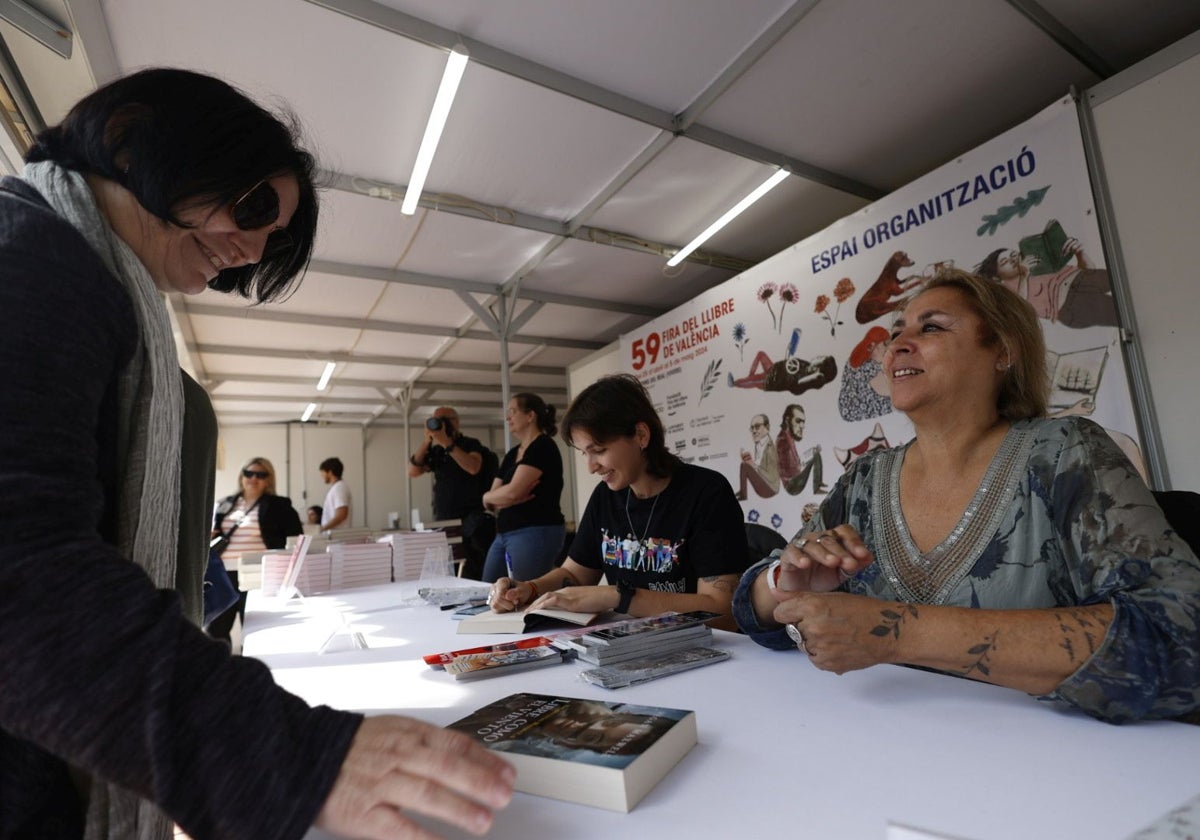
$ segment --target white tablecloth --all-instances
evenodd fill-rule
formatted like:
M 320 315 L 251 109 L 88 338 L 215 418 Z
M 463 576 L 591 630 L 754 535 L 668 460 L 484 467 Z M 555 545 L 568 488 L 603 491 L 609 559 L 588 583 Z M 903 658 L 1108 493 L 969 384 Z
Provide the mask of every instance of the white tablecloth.
M 889 821 L 967 840 L 1120 840 L 1200 792 L 1200 727 L 1161 721 L 1114 727 L 1008 689 L 901 667 L 882 666 L 840 676 L 816 670 L 801 654 L 766 651 L 739 635 L 717 631 L 715 641 L 733 654 L 727 662 L 612 692 L 582 682 L 577 663 L 462 684 L 422 663 L 421 656 L 515 637 L 457 635 L 449 613 L 427 605 L 402 606 L 415 599 L 416 582 L 331 594 L 281 606 L 251 594 L 244 651 L 268 663 L 280 684 L 308 701 L 369 713 L 403 713 L 444 725 L 493 700 L 523 691 L 617 700 L 696 710 L 701 742 L 630 815 L 622 815 L 519 793 L 497 818 L 491 838 L 750 838 L 885 839 Z M 369 649 L 354 649 L 341 617 L 367 640 Z M 337 630 L 330 653 L 315 652 Z

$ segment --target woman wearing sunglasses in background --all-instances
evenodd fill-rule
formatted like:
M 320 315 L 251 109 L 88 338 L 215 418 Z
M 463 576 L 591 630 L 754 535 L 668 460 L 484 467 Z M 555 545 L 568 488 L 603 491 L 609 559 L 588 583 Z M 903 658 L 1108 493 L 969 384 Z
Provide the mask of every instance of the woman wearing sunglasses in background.
M 0 352 L 0 502 L 0 656 L 5 672 L 0 697 L 0 836 L 167 838 L 172 819 L 194 838 L 300 838 L 314 821 L 336 833 L 375 837 L 418 829 L 403 812 L 423 813 L 480 833 L 511 796 L 512 768 L 467 739 L 405 717 L 364 717 L 306 704 L 276 686 L 264 664 L 232 655 L 197 627 L 211 523 L 216 425 L 205 391 L 180 371 L 163 294 L 229 290 L 264 303 L 286 294 L 310 258 L 317 224 L 312 158 L 296 144 L 295 130 L 221 81 L 186 71 L 155 69 L 117 80 L 80 101 L 60 124 L 39 134 L 21 177 L 0 180 L 0 307 L 6 329 Z
M 240 473 L 238 491 L 222 500 L 216 508 L 211 536 L 220 540 L 216 548 L 234 588 L 238 588 L 238 564 L 243 553 L 285 548 L 289 536 L 302 534 L 303 528 L 299 516 L 288 497 L 276 495 L 276 481 L 274 467 L 267 458 L 257 457 L 246 462 Z M 245 592 L 240 592 L 238 602 L 211 622 L 206 629 L 211 637 L 229 641 L 234 617 L 244 617 Z

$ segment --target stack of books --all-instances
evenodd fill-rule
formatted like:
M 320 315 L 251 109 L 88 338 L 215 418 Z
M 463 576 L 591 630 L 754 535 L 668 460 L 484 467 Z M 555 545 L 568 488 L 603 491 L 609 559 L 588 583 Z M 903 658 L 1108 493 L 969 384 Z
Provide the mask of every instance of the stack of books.
M 380 539 L 380 542 L 389 545 L 392 549 L 394 576 L 395 581 L 419 580 L 422 574 L 426 553 L 430 549 L 443 550 L 449 558 L 450 552 L 445 531 L 402 531 L 388 534 Z
M 304 597 L 331 591 L 331 557 L 327 554 L 308 554 L 298 573 L 296 581 L 296 590 Z M 272 597 L 277 595 L 291 562 L 293 550 L 265 551 L 261 556 L 261 576 L 260 587 L 264 596 Z
M 613 689 L 641 683 L 729 659 L 728 652 L 710 647 L 712 632 L 705 622 L 717 616 L 712 612 L 698 611 L 686 613 L 672 613 L 650 618 L 634 619 L 611 627 L 601 628 L 574 638 L 555 640 L 555 646 L 574 652 L 579 660 L 599 667 L 583 671 L 581 677 L 587 682 L 606 688 Z
M 711 640 L 712 631 L 705 623 L 718 615 L 704 610 L 684 613 L 670 613 L 658 616 L 631 620 L 590 632 L 574 638 L 563 639 L 560 644 L 576 652 L 581 661 L 597 665 L 609 665 L 645 657 L 650 654 L 659 655 L 685 648 L 703 646 Z
M 333 543 L 328 550 L 332 561 L 331 578 L 331 589 L 338 590 L 377 585 L 392 582 L 392 546 L 388 543 Z

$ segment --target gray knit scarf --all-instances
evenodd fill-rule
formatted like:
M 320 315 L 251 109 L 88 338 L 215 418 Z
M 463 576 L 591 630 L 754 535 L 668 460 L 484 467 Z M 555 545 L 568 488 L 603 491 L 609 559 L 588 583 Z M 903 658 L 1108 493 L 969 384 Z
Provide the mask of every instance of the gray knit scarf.
M 83 176 L 52 162 L 38 162 L 24 167 L 23 179 L 39 192 L 56 212 L 79 231 L 126 290 L 132 301 L 139 329 L 139 347 L 118 380 L 119 465 L 118 534 L 117 547 L 124 556 L 141 566 L 159 588 L 174 588 L 180 509 L 181 448 L 184 404 L 180 369 L 164 300 L 144 265 L 107 222 Z M 153 805 L 125 789 L 92 780 L 85 840 L 158 840 L 171 837 L 171 821 Z

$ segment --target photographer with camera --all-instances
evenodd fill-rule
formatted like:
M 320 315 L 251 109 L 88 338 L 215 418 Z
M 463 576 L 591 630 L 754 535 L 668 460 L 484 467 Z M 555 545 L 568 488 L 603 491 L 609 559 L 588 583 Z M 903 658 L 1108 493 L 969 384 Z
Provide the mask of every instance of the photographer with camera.
M 458 413 L 453 408 L 444 406 L 436 409 L 432 417 L 426 421 L 425 440 L 409 458 L 408 476 L 416 478 L 426 473 L 433 473 L 433 511 L 436 520 L 461 519 L 465 561 L 462 576 L 477 579 L 481 578 L 484 558 L 495 533 L 494 520 L 483 511 L 482 494 L 490 485 L 495 471 L 487 466 L 496 458 L 479 440 L 460 434 Z

